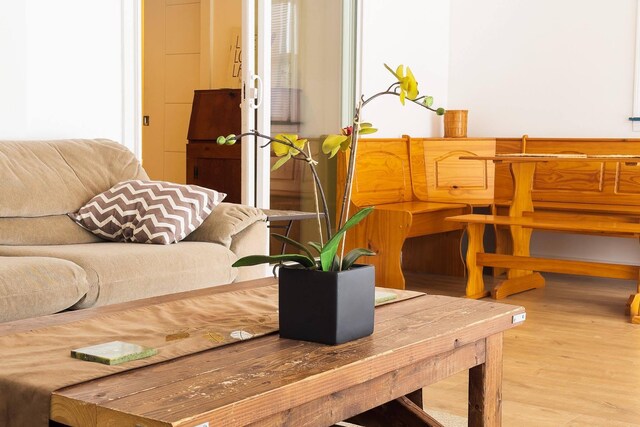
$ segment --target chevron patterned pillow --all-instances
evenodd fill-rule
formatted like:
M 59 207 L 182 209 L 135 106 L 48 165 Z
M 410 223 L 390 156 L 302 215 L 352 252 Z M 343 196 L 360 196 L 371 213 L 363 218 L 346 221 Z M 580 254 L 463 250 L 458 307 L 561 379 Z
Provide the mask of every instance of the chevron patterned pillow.
M 77 212 L 68 214 L 76 223 L 100 237 L 110 241 L 165 244 L 178 242 L 201 225 L 211 212 L 224 198 L 226 194 L 194 185 L 183 185 L 160 181 L 129 180 L 117 184 L 108 190 L 94 197 Z

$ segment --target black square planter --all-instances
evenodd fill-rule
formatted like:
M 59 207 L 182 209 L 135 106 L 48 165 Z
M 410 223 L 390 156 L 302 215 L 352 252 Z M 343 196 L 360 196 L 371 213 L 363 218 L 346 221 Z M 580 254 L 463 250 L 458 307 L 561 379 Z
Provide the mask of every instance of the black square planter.
M 363 265 L 339 272 L 327 272 L 297 268 L 282 267 L 279 271 L 279 325 L 280 337 L 328 344 L 338 344 L 357 339 L 372 334 L 374 325 L 375 287 L 375 279 L 374 266 Z

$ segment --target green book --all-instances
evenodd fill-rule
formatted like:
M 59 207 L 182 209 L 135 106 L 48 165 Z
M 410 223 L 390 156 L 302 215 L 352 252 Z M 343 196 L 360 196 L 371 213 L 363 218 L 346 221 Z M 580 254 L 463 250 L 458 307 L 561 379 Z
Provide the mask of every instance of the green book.
M 376 290 L 375 293 L 375 304 L 379 304 L 393 300 L 397 298 L 397 294 L 393 292 L 387 291 L 382 291 Z
M 112 341 L 87 347 L 71 350 L 71 357 L 87 361 L 96 362 L 109 365 L 115 365 L 134 360 L 150 357 L 157 354 L 157 350 L 153 348 L 148 348 L 135 344 L 118 341 Z

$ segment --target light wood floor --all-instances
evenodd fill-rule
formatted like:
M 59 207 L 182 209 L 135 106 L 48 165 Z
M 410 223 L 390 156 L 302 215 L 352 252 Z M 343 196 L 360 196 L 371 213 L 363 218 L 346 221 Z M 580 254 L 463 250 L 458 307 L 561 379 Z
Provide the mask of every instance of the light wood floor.
M 636 285 L 629 281 L 545 274 L 548 287 L 511 296 L 499 302 L 525 306 L 528 318 L 523 325 L 506 332 L 504 342 L 503 425 L 507 427 L 584 426 L 640 426 L 640 325 L 632 325 L 624 314 L 624 304 Z M 466 417 L 467 373 L 460 373 L 425 389 L 425 406 Z M 406 272 L 407 288 L 434 294 L 459 295 L 464 294 L 464 279 Z

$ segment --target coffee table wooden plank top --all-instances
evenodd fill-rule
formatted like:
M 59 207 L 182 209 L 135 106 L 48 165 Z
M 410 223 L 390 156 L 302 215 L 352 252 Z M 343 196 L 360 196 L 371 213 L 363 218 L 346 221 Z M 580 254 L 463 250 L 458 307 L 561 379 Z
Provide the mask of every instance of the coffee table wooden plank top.
M 53 393 L 51 419 L 73 425 L 195 426 L 207 422 L 211 425 L 330 425 L 412 392 L 461 370 L 470 369 L 474 392 L 470 394 L 471 425 L 500 425 L 501 376 L 502 336 L 503 331 L 514 326 L 513 317 L 525 312 L 522 307 L 474 300 L 427 295 L 377 308 L 375 330 L 372 336 L 336 346 L 282 339 L 276 334 L 234 344 L 62 389 Z

